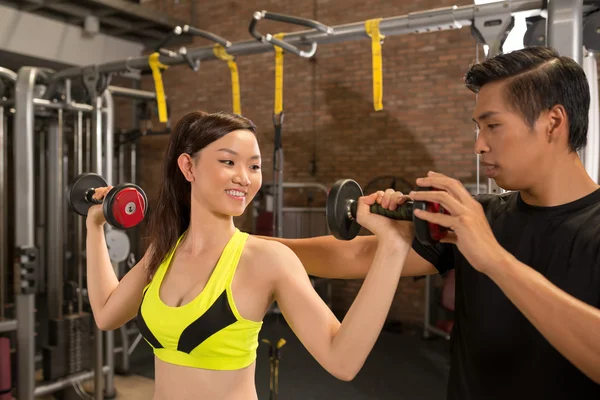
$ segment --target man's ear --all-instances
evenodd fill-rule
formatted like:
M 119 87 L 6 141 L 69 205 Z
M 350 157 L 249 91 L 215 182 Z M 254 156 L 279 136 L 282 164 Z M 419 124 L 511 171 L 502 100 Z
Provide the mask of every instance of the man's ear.
M 559 140 L 564 137 L 564 139 L 568 141 L 568 134 L 569 130 L 567 113 L 563 105 L 557 104 L 550 109 L 547 113 L 547 122 L 546 133 L 548 138 L 548 142 L 551 142 Z

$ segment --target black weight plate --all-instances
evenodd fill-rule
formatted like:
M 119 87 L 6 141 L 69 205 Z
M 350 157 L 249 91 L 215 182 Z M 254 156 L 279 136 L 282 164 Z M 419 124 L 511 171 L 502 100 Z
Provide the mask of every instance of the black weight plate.
M 75 177 L 68 188 L 67 197 L 70 208 L 79 215 L 87 216 L 88 210 L 93 204 L 87 201 L 85 197 L 86 191 L 90 188 L 106 187 L 107 185 L 106 181 L 99 175 L 94 173 L 85 173 Z
M 348 213 L 347 200 L 353 200 L 357 201 L 363 194 L 359 184 L 355 181 L 350 179 L 343 179 L 337 181 L 333 186 L 328 194 L 326 211 L 328 226 L 334 237 L 341 240 L 351 240 L 357 236 L 361 227 L 356 220 L 348 218 Z

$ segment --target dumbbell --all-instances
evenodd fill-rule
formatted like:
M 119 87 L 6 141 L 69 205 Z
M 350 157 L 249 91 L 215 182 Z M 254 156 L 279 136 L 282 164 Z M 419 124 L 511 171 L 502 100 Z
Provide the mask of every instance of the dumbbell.
M 108 186 L 106 181 L 100 175 L 93 173 L 85 173 L 76 177 L 69 186 L 67 196 L 71 210 L 80 215 L 87 216 L 89 208 L 93 205 L 98 204 L 103 204 L 103 212 L 108 224 L 118 229 L 125 230 L 136 226 L 144 220 L 147 208 L 147 198 L 145 193 L 139 186 L 130 183 L 120 184 L 113 187 L 107 194 L 103 200 L 92 199 L 96 188 Z
M 357 236 L 361 228 L 356 220 L 358 200 L 363 194 L 361 187 L 356 181 L 349 179 L 341 179 L 336 182 L 330 190 L 327 199 L 326 213 L 328 226 L 334 237 L 341 240 L 351 240 Z M 370 206 L 370 212 L 396 220 L 413 221 L 415 229 L 415 236 L 421 243 L 430 245 L 436 243 L 447 235 L 448 229 L 439 225 L 427 222 L 414 216 L 413 210 L 419 209 L 434 213 L 448 213 L 440 204 L 420 201 L 410 201 L 400 205 L 393 212 L 376 203 Z M 430 188 L 419 188 L 419 190 L 433 190 Z

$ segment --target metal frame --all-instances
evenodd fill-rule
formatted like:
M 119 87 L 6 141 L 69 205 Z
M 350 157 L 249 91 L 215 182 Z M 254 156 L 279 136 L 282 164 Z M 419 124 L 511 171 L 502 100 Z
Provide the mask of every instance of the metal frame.
M 148 99 L 155 98 L 153 93 L 116 87 L 105 90 L 95 103 L 95 107 L 71 102 L 70 81 L 66 80 L 66 102 L 59 103 L 33 97 L 36 83 L 47 84 L 46 75 L 40 68 L 24 67 L 19 72 L 16 79 L 15 96 L 14 150 L 15 210 L 15 248 L 22 253 L 21 264 L 22 275 L 18 281 L 24 292 L 16 294 L 17 312 L 17 321 L 1 321 L 0 330 L 17 329 L 17 357 L 18 379 L 17 395 L 19 399 L 33 399 L 34 394 L 48 393 L 67 387 L 72 383 L 94 376 L 96 386 L 95 395 L 97 399 L 114 396 L 114 332 L 106 332 L 106 354 L 103 358 L 103 332 L 96 328 L 96 351 L 94 372 L 81 373 L 47 385 L 35 387 L 35 298 L 36 278 L 46 265 L 50 264 L 54 266 L 48 273 L 49 318 L 62 318 L 62 271 L 64 234 L 65 209 L 64 189 L 63 140 L 64 122 L 62 117 L 64 110 L 77 112 L 76 155 L 75 167 L 80 173 L 83 169 L 83 113 L 88 113 L 94 120 L 93 129 L 87 129 L 87 143 L 91 145 L 91 170 L 106 177 L 108 183 L 112 185 L 114 150 L 114 106 L 111 93 L 128 97 Z M 48 184 L 34 186 L 35 148 L 34 125 L 36 109 L 57 109 L 58 121 L 49 124 L 49 140 L 40 142 L 41 148 L 48 146 L 48 170 L 42 169 L 40 175 L 48 174 Z M 36 250 L 35 197 L 39 205 L 45 197 L 52 212 L 45 212 L 41 206 L 38 211 L 38 218 L 46 221 L 46 234 L 37 233 L 47 241 L 37 240 L 41 248 Z M 82 232 L 79 232 L 78 243 L 83 244 Z M 46 157 L 41 157 L 41 169 L 46 163 Z M 1 76 L 12 76 L 2 69 Z M 46 251 L 45 262 L 39 262 Z M 107 365 L 102 362 L 105 356 Z
M 35 107 L 64 108 L 91 113 L 94 122 L 92 129 L 95 137 L 91 170 L 102 174 L 102 158 L 101 147 L 109 142 L 108 136 L 102 144 L 103 101 L 108 105 L 113 98 L 108 98 L 111 94 L 129 96 L 133 94 L 132 90 L 109 90 L 91 106 L 72 103 L 58 104 L 34 98 L 33 85 L 44 76 L 44 72 L 37 68 L 27 67 L 20 70 L 16 80 L 15 119 L 14 129 L 15 175 L 15 246 L 21 255 L 20 259 L 22 275 L 21 283 L 22 293 L 17 294 L 18 384 L 17 392 L 19 400 L 32 400 L 34 393 L 41 393 L 45 388 L 35 388 L 34 371 L 35 359 L 34 336 L 34 294 L 29 292 L 30 287 L 27 280 L 32 278 L 38 258 L 35 242 L 34 137 L 33 132 Z M 541 10 L 545 0 L 512 0 L 480 5 L 443 8 L 383 19 L 380 24 L 381 33 L 387 37 L 397 35 L 459 29 L 465 26 L 486 26 L 486 21 L 494 22 L 497 15 L 516 12 Z M 571 1 L 567 0 L 548 0 L 548 44 L 555 47 L 562 53 L 580 60 L 582 23 L 581 18 L 582 0 Z M 286 34 L 286 43 L 297 47 L 312 43 L 325 44 L 364 39 L 368 38 L 363 21 L 334 27 L 332 33 L 309 30 Z M 148 70 L 147 57 L 137 57 L 90 67 L 66 69 L 50 76 L 50 83 L 89 75 L 91 70 L 96 76 L 117 72 L 125 72 L 132 69 Z M 226 52 L 234 56 L 273 52 L 273 44 L 254 40 L 231 43 Z M 216 60 L 212 45 L 187 51 L 189 58 L 196 60 Z M 171 57 L 161 56 L 160 61 L 167 66 L 187 63 L 186 58 L 181 55 L 175 55 Z M 97 360 L 95 373 L 97 388 L 101 387 L 103 371 L 107 369 L 107 377 L 112 366 L 104 366 Z M 102 341 L 98 339 L 96 350 L 101 359 Z M 434 331 L 426 320 L 425 336 Z M 96 389 L 96 398 L 102 398 L 102 392 Z M 294 183 L 283 183 L 285 188 Z M 429 300 L 429 291 L 425 292 Z M 4 325 L 12 326 L 12 322 Z
M 5 115 L 5 107 L 0 104 L 0 208 L 2 215 L 0 222 L 0 331 L 16 330 L 16 320 L 4 321 L 5 304 L 6 294 L 7 273 L 9 266 L 8 248 L 9 244 L 8 239 L 8 220 L 9 216 L 8 205 L 8 193 L 6 181 L 7 176 L 8 144 L 7 119 L 10 112 Z M 14 85 L 17 78 L 17 74 L 10 70 L 0 67 L 0 77 Z
M 430 32 L 457 29 L 472 25 L 477 9 L 479 18 L 492 18 L 500 12 L 507 9 L 512 13 L 516 12 L 541 10 L 544 0 L 513 0 L 481 5 L 457 6 L 442 8 L 382 19 L 380 26 L 381 33 L 387 37 L 405 34 Z M 331 27 L 335 31 L 331 34 L 314 29 L 295 32 L 285 35 L 285 41 L 289 44 L 296 47 L 313 43 L 326 44 L 357 40 L 369 38 L 365 31 L 364 21 Z M 127 60 L 112 62 L 96 66 L 101 74 L 127 71 L 131 69 L 149 70 L 147 57 L 135 57 Z M 273 44 L 260 42 L 255 39 L 233 43 L 227 49 L 228 53 L 235 56 L 264 53 L 273 51 Z M 193 59 L 201 60 L 217 60 L 212 45 L 188 50 L 187 54 Z M 82 76 L 85 67 L 75 67 L 63 70 L 51 76 L 53 81 Z M 186 63 L 185 59 L 180 55 L 172 57 L 160 56 L 160 62 L 166 65 L 178 65 Z

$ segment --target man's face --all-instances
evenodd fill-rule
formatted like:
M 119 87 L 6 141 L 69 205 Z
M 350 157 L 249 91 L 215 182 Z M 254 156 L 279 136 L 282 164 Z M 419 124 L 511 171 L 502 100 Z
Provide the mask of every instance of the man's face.
M 478 127 L 478 137 L 475 143 L 475 152 L 481 155 L 480 159 L 483 173 L 489 178 L 493 178 L 500 187 L 506 190 L 526 190 L 532 187 L 551 161 L 552 155 L 545 131 L 547 117 L 542 113 L 532 130 L 522 115 L 506 101 L 504 81 L 486 84 L 480 89 L 473 115 L 473 119 Z

